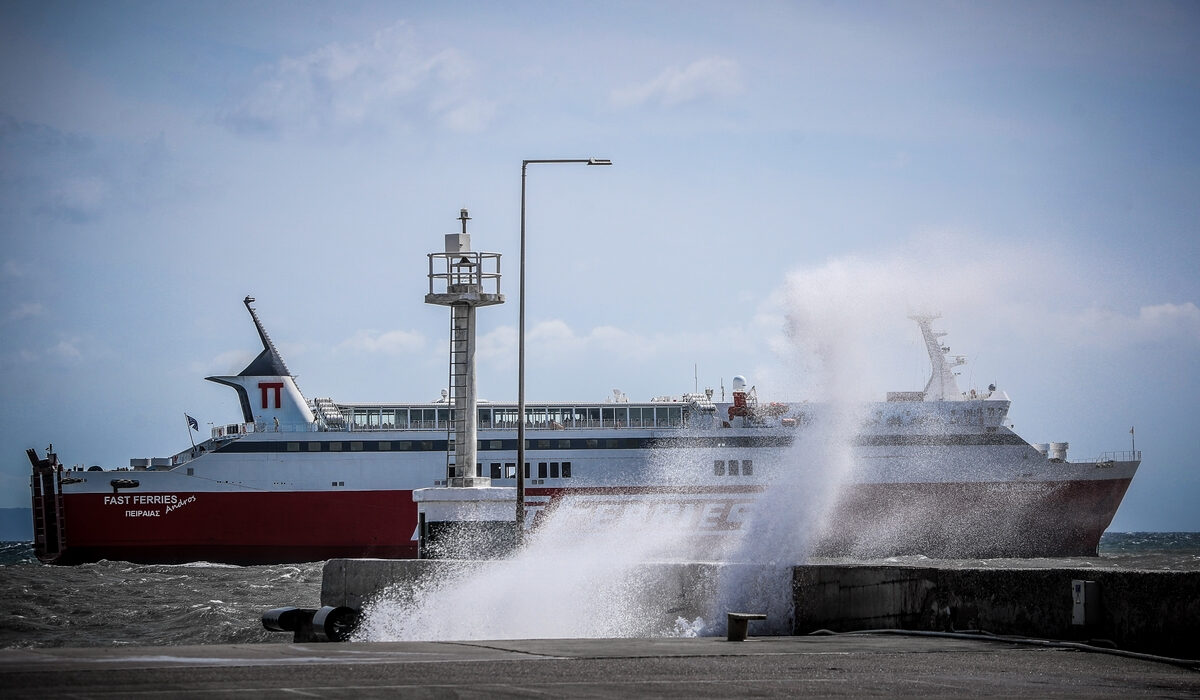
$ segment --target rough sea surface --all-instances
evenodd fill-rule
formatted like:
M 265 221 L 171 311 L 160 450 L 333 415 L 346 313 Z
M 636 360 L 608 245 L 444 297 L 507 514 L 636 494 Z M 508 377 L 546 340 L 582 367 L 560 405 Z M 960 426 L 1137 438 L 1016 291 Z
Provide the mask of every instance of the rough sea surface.
M 143 565 L 111 561 L 69 567 L 45 566 L 35 560 L 30 543 L 0 542 L 0 648 L 29 647 L 206 644 L 290 641 L 290 634 L 265 632 L 259 620 L 263 611 L 282 606 L 318 607 L 323 562 L 246 567 L 204 563 L 177 565 Z M 970 567 L 1058 566 L 1200 571 L 1200 533 L 1106 533 L 1101 541 L 1099 557 L 1052 560 L 960 560 L 954 565 Z M 922 557 L 902 557 L 889 562 L 920 564 Z

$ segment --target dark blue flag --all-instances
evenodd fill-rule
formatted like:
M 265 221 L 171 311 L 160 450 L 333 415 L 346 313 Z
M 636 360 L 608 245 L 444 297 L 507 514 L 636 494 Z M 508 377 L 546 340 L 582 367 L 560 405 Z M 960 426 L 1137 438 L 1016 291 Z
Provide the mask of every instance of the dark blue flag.
M 196 419 L 185 413 L 185 417 L 190 428 L 199 432 L 198 423 Z

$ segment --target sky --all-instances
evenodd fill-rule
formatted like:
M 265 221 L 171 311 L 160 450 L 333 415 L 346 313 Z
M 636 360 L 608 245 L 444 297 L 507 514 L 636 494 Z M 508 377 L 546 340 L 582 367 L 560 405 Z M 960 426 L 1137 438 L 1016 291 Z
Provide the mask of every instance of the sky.
M 432 400 L 446 384 L 447 310 L 425 304 L 427 261 L 467 207 L 474 249 L 500 252 L 506 304 L 479 310 L 479 383 L 483 399 L 515 401 L 521 160 L 608 157 L 614 166 L 530 165 L 527 183 L 528 400 L 601 401 L 617 387 L 636 400 L 724 385 L 743 374 L 764 400 L 881 399 L 886 391 L 922 389 L 929 366 L 911 313 L 940 313 L 946 343 L 969 360 L 959 380 L 963 389 L 995 383 L 1011 396 L 1014 429 L 1031 442 L 1068 441 L 1072 459 L 1138 447 L 1145 458 L 1111 529 L 1200 531 L 1200 49 L 1200 6 L 1192 2 L 430 2 L 11 2 L 0 9 L 0 508 L 28 505 L 27 448 L 53 444 L 65 464 L 126 466 L 130 457 L 168 456 L 188 446 L 185 412 L 207 426 L 240 419 L 234 393 L 201 378 L 237 372 L 261 349 L 240 299 L 249 294 L 305 395 L 347 402 Z

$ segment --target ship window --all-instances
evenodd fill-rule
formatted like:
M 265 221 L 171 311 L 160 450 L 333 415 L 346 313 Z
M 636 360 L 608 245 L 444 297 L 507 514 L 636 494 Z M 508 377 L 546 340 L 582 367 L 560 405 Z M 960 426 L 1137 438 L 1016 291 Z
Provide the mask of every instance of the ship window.
M 504 478 L 516 478 L 516 463 L 504 463 Z
M 537 449 L 550 449 L 550 440 L 537 440 Z
M 530 427 L 539 428 L 545 428 L 547 420 L 547 409 L 544 407 L 530 408 L 526 407 L 526 425 Z
M 488 448 L 492 450 L 498 450 L 503 448 L 502 440 L 492 440 L 488 442 Z
M 571 440 L 567 439 L 562 440 L 558 440 L 558 449 L 571 449 Z
M 605 439 L 605 447 L 609 449 L 614 449 L 618 447 L 618 439 Z
M 409 421 L 408 410 L 406 409 L 397 409 L 395 412 L 395 427 L 399 429 L 404 429 L 408 428 Z
M 307 447 L 308 451 L 313 452 L 317 452 L 321 451 L 321 442 L 308 442 Z
M 329 442 L 329 451 L 342 451 L 343 446 L 341 442 Z
M 742 460 L 742 473 L 745 475 L 753 475 L 753 465 L 752 460 Z
M 437 427 L 447 427 L 450 418 L 448 409 L 437 409 L 436 413 Z
M 391 451 L 391 441 L 380 441 L 378 444 L 378 451 Z
M 543 479 L 547 478 L 547 463 L 543 462 L 538 463 L 538 478 Z
M 739 471 L 738 460 L 728 460 L 728 473 L 731 475 L 738 475 Z
M 562 478 L 571 478 L 571 462 L 562 462 Z
M 494 408 L 494 412 L 495 428 L 515 428 L 517 425 L 517 410 L 514 408 Z
M 189 466 L 186 470 L 186 474 L 189 476 L 193 476 L 194 474 L 194 469 L 190 467 Z
M 524 469 L 523 467 L 524 475 L 524 479 L 530 479 L 530 463 L 524 463 Z
M 363 441 L 352 441 L 350 444 L 351 451 L 363 451 Z
M 394 444 L 396 445 L 395 449 L 401 451 L 406 451 L 411 449 L 411 441 L 399 441 Z
M 481 462 L 476 464 L 475 476 L 478 477 L 482 477 L 482 466 Z
M 478 411 L 478 427 L 483 428 L 491 428 L 491 408 L 480 408 Z
M 490 469 L 490 478 L 495 479 L 500 479 L 502 474 L 501 469 L 501 463 L 490 463 L 489 467 Z
M 607 427 L 614 425 L 615 421 L 614 412 L 615 409 L 611 408 L 602 408 L 602 426 Z
M 560 466 L 558 462 L 551 462 L 550 467 L 549 478 L 559 478 L 559 466 Z
M 428 451 L 433 449 L 433 441 L 420 441 L 420 449 L 423 450 Z
M 287 442 L 287 450 L 292 452 L 299 451 L 300 447 L 298 442 Z
M 713 473 L 717 476 L 721 476 L 725 474 L 725 464 L 724 460 L 714 460 L 714 469 Z
M 592 449 L 599 448 L 599 441 L 596 439 L 586 439 L 586 447 Z

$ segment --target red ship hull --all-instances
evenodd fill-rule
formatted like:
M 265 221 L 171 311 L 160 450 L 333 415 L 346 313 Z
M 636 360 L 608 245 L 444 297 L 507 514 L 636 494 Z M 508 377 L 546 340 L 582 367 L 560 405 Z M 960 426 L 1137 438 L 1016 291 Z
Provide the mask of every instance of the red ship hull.
M 342 557 L 415 558 L 418 545 L 412 538 L 417 515 L 410 491 L 365 491 L 361 492 L 293 492 L 168 494 L 175 502 L 166 504 L 107 504 L 101 494 L 67 494 L 62 498 L 64 546 L 56 556 L 38 556 L 49 563 L 70 564 L 90 562 L 102 559 L 169 564 L 203 561 L 244 565 L 303 562 Z
M 74 565 L 104 559 L 166 564 L 205 561 L 245 565 L 313 561 L 343 557 L 416 558 L 417 543 L 413 538 L 417 517 L 411 490 L 388 491 L 141 494 L 141 503 L 113 503 L 113 497 L 100 494 L 65 494 L 61 501 L 62 545 L 57 552 L 38 551 L 43 562 Z M 915 553 L 938 557 L 1039 556 L 1095 556 L 1101 535 L 1107 528 L 1129 484 L 1129 478 L 1051 482 L 996 483 L 856 484 L 843 490 L 819 534 L 815 549 L 819 555 L 868 557 Z M 527 495 L 554 502 L 567 495 L 602 517 L 654 519 L 643 506 L 651 492 L 692 510 L 695 519 L 687 525 L 701 535 L 724 535 L 744 527 L 749 516 L 738 508 L 758 499 L 756 491 L 677 493 L 627 487 L 583 489 L 530 489 Z M 677 523 L 680 509 L 671 509 Z

